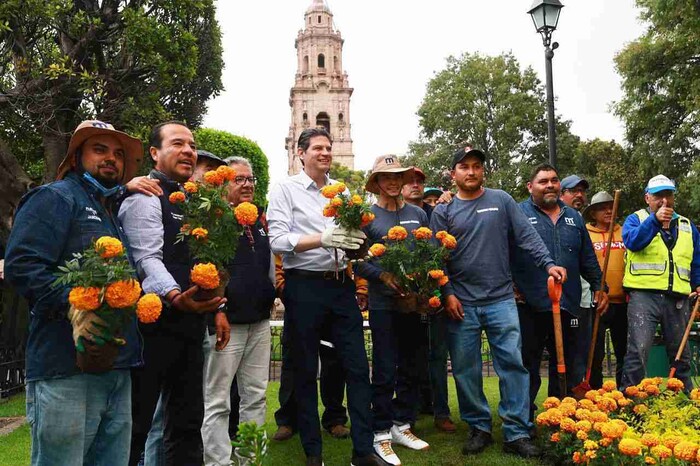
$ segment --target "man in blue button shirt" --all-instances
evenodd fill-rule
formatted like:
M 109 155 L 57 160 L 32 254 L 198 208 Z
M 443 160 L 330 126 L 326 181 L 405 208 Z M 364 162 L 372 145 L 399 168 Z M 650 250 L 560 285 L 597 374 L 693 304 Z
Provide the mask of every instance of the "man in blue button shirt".
M 584 375 L 576 361 L 587 355 L 577 354 L 576 342 L 580 338 L 578 320 L 586 317 L 580 315 L 581 275 L 591 284 L 600 311 L 607 309 L 607 294 L 600 289 L 601 271 L 583 220 L 577 211 L 566 205 L 560 200 L 561 186 L 557 170 L 549 164 L 541 164 L 534 169 L 527 186 L 531 196 L 519 206 L 542 238 L 555 262 L 567 270 L 568 279 L 563 285 L 561 308 L 565 360 L 567 369 L 567 392 L 579 383 Z M 536 408 L 534 401 L 541 384 L 539 372 L 543 349 L 547 348 L 550 356 L 548 395 L 562 397 L 570 394 L 559 392 L 556 368 L 557 363 L 553 332 L 552 305 L 547 289 L 547 275 L 540 270 L 525 251 L 519 248 L 513 253 L 511 267 L 514 280 L 520 293 L 518 311 L 523 339 L 522 346 L 523 362 L 530 374 L 530 421 Z

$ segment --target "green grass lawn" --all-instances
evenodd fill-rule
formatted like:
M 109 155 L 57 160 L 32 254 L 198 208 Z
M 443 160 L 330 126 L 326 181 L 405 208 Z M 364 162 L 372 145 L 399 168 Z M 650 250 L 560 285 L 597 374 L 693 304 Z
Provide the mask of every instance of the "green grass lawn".
M 467 426 L 460 422 L 456 434 L 446 434 L 438 432 L 434 427 L 430 416 L 421 416 L 416 427 L 416 433 L 431 445 L 428 451 L 416 452 L 397 446 L 396 451 L 405 466 L 426 465 L 442 466 L 463 465 L 505 466 L 510 465 L 539 465 L 538 461 L 527 461 L 502 453 L 501 422 L 496 413 L 498 399 L 498 378 L 488 376 L 484 379 L 486 395 L 494 414 L 494 435 L 496 443 L 478 456 L 466 457 L 461 454 L 461 448 L 467 434 Z M 24 426 L 5 437 L 0 437 L 0 463 L 4 466 L 24 466 L 29 464 L 30 454 L 30 438 L 28 426 Z M 271 442 L 269 466 L 287 466 L 303 464 L 304 456 L 298 436 L 296 435 L 290 440 L 282 443 Z M 352 447 L 351 440 L 337 440 L 324 433 L 324 463 L 329 466 L 348 465 Z M 278 407 L 277 396 L 280 382 L 271 382 L 268 389 L 268 414 L 267 418 L 268 434 L 270 438 L 276 429 L 273 413 Z M 0 416 L 14 416 L 24 414 L 24 395 L 19 395 L 0 405 Z M 458 421 L 458 411 L 454 383 L 450 377 L 449 381 L 450 401 L 453 421 Z M 543 399 L 546 388 L 540 391 L 539 401 Z M 545 378 L 542 387 L 547 385 Z

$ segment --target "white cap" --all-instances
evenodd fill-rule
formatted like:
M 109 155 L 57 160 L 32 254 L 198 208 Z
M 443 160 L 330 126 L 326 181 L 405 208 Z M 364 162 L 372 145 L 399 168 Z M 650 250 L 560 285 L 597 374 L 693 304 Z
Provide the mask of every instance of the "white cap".
M 651 194 L 655 194 L 661 191 L 668 190 L 675 192 L 676 190 L 675 183 L 667 177 L 663 175 L 657 175 L 649 180 L 645 190 L 646 192 Z

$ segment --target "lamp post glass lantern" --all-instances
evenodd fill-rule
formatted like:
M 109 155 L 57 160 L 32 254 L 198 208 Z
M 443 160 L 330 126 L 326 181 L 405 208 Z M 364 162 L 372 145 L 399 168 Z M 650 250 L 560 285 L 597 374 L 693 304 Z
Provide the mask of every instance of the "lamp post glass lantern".
M 552 166 L 556 166 L 556 141 L 554 111 L 554 99 L 552 73 L 552 59 L 554 55 L 554 51 L 560 44 L 551 42 L 551 34 L 556 29 L 563 4 L 558 0 L 535 0 L 531 8 L 528 12 L 531 16 L 537 32 L 542 36 L 543 42 L 545 49 L 546 83 L 548 125 L 549 162 Z

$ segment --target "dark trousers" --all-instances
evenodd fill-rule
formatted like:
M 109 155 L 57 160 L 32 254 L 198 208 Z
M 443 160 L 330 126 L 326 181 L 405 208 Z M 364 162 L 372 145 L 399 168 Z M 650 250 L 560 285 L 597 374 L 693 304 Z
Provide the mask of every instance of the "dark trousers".
M 238 386 L 237 379 L 238 378 L 234 377 L 232 384 L 230 395 L 230 399 L 231 411 L 229 417 L 229 437 L 232 439 L 236 438 L 237 433 L 238 429 L 238 425 L 240 420 L 240 403 L 241 399 L 238 390 Z
M 388 431 L 395 422 L 399 424 L 414 423 L 420 402 L 420 390 L 421 376 L 420 371 L 428 364 L 423 354 L 426 346 L 427 334 L 425 326 L 420 320 L 420 315 L 403 313 L 393 309 L 370 309 L 369 317 L 373 346 L 372 386 L 373 428 L 375 432 Z
M 346 410 L 343 404 L 345 393 L 345 375 L 336 350 L 321 343 L 319 350 L 321 366 L 320 383 L 320 391 L 324 410 L 321 420 L 321 424 L 325 430 L 329 430 L 336 425 L 345 425 L 348 420 Z M 280 408 L 274 413 L 277 426 L 287 426 L 298 431 L 297 414 L 297 405 L 294 393 L 294 379 L 291 360 L 291 352 L 288 337 L 288 333 L 285 329 L 282 334 L 282 358 L 283 362 L 280 379 L 279 398 Z M 330 341 L 330 327 L 326 331 L 325 326 L 321 336 L 324 341 Z
M 431 376 L 429 360 L 430 349 L 429 344 L 429 336 L 430 328 L 428 315 L 421 315 L 420 320 L 423 328 L 422 333 L 423 338 L 420 345 L 417 349 L 419 358 L 417 369 L 419 374 L 419 412 L 427 414 L 433 414 L 433 398 L 434 398 L 431 381 Z
M 535 400 L 541 385 L 540 366 L 544 348 L 548 350 L 549 358 L 548 366 L 549 372 L 548 396 L 564 397 L 572 395 L 572 389 L 581 382 L 585 374 L 587 351 L 590 341 L 590 318 L 588 314 L 589 310 L 582 311 L 582 317 L 577 317 L 563 309 L 561 311 L 563 345 L 566 369 L 567 394 L 560 393 L 557 371 L 557 362 L 552 312 L 536 312 L 526 304 L 518 304 L 518 310 L 522 339 L 522 355 L 523 363 L 529 373 L 530 381 L 530 408 L 529 421 L 533 421 L 536 409 Z
M 362 319 L 355 297 L 355 286 L 352 280 L 330 280 L 287 273 L 283 300 L 285 304 L 285 331 L 288 332 L 294 381 L 294 390 L 298 407 L 297 411 L 298 427 L 303 448 L 307 456 L 321 456 L 322 445 L 318 412 L 317 374 L 318 370 L 319 344 L 324 323 L 330 319 L 332 337 L 346 377 L 349 415 L 352 424 L 351 435 L 355 452 L 361 456 L 373 453 L 373 436 L 371 428 L 371 389 L 369 381 L 369 368 L 364 346 Z
M 162 391 L 162 407 L 164 411 L 164 433 L 163 444 L 166 465 L 201 466 L 203 461 L 202 442 L 200 431 L 203 419 L 203 355 L 201 339 L 187 339 L 177 336 L 144 332 L 144 368 L 132 369 L 132 438 L 129 465 L 137 465 L 144 447 L 158 399 Z
M 608 310 L 600 319 L 598 332 L 591 372 L 590 384 L 592 388 L 597 389 L 601 388 L 603 383 L 603 362 L 605 354 L 605 335 L 606 329 L 610 329 L 611 340 L 616 359 L 615 373 L 617 386 L 622 387 L 621 382 L 624 362 L 627 346 L 627 333 L 628 329 L 627 308 L 627 303 L 610 303 Z M 595 317 L 594 312 L 591 316 Z
M 433 397 L 433 404 L 434 418 L 439 419 L 450 418 L 450 411 L 448 401 L 448 390 L 447 386 L 448 376 L 447 371 L 448 349 L 448 342 L 447 321 L 449 318 L 444 311 L 430 317 L 429 332 L 429 359 L 430 379 Z

